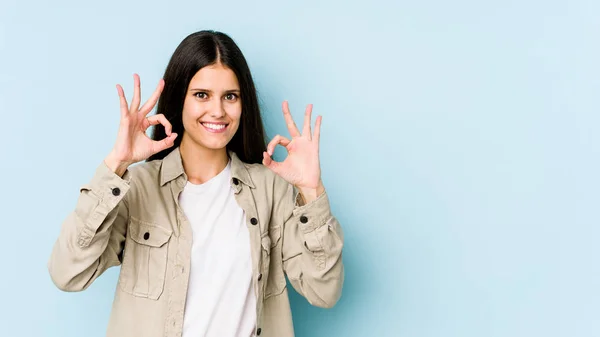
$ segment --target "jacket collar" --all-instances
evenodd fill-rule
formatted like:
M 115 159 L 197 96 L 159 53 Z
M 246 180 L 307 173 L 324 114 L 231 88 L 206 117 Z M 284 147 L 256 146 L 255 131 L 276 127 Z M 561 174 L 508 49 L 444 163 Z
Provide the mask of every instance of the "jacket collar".
M 180 151 L 179 147 L 176 147 L 162 160 L 160 172 L 160 182 L 161 186 L 183 175 L 187 177 L 184 170 Z M 254 189 L 255 187 L 246 166 L 233 151 L 227 151 L 231 160 L 231 170 L 232 180 L 236 179 Z

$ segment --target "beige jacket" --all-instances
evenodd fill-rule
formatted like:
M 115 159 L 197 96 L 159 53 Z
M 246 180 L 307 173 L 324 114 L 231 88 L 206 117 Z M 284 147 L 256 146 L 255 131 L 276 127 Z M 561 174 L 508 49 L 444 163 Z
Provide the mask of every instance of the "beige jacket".
M 178 196 L 187 181 L 179 150 L 177 147 L 164 159 L 131 166 L 121 179 L 102 162 L 90 183 L 82 186 L 76 208 L 67 217 L 52 251 L 48 266 L 51 277 L 56 286 L 65 291 L 80 291 L 85 289 L 109 267 L 121 265 L 121 269 L 106 336 L 130 337 L 181 336 L 190 268 L 192 233 L 190 225 L 178 204 Z M 344 276 L 342 258 L 343 234 L 339 223 L 331 213 L 327 194 L 306 205 L 299 206 L 297 190 L 291 185 L 262 165 L 244 163 L 230 151 L 232 174 L 231 184 L 239 205 L 244 209 L 250 234 L 255 293 L 257 297 L 257 316 L 256 335 L 284 337 L 294 335 L 285 274 L 296 290 L 314 306 L 331 308 L 340 298 Z

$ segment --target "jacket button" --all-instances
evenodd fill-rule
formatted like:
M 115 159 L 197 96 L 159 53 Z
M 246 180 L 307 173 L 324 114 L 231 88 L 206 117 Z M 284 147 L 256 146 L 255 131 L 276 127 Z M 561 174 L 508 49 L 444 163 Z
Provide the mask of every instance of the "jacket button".
M 258 220 L 257 219 L 253 217 L 252 219 L 251 217 L 251 221 L 250 221 L 252 225 L 256 225 L 258 224 Z
M 300 221 L 303 223 L 307 223 L 308 222 L 308 218 L 307 217 L 303 215 L 303 216 L 300 217 Z
M 261 328 L 258 328 L 256 332 L 256 335 L 259 336 L 260 335 L 262 331 Z
M 147 232 L 145 233 L 143 238 L 145 239 L 143 240 L 148 240 L 150 236 L 150 234 L 151 233 Z
M 117 186 L 116 188 L 112 189 L 112 194 L 115 196 L 119 196 L 120 194 L 120 190 Z
M 262 277 L 262 272 L 260 275 L 259 273 L 258 280 L 259 281 L 261 281 Z
M 233 180 L 232 178 L 233 184 L 238 185 L 239 184 L 239 180 L 237 178 L 233 178 Z

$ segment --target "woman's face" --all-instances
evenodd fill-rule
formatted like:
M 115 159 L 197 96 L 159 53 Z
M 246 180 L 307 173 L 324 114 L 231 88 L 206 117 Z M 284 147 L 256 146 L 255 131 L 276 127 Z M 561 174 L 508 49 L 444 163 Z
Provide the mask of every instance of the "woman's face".
M 232 70 L 218 63 L 200 69 L 190 81 L 185 97 L 182 115 L 184 130 L 182 142 L 190 142 L 207 149 L 216 150 L 225 148 L 238 130 L 242 109 L 239 84 L 236 76 Z

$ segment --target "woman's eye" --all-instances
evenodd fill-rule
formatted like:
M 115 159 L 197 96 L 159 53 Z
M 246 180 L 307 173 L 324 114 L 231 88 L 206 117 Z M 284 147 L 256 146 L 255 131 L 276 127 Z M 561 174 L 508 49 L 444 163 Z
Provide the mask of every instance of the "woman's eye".
M 205 99 L 209 96 L 204 92 L 197 92 L 193 95 L 196 96 L 196 97 L 201 99 Z
M 227 100 L 233 100 L 237 99 L 238 96 L 236 94 L 230 93 L 226 95 L 225 98 Z

